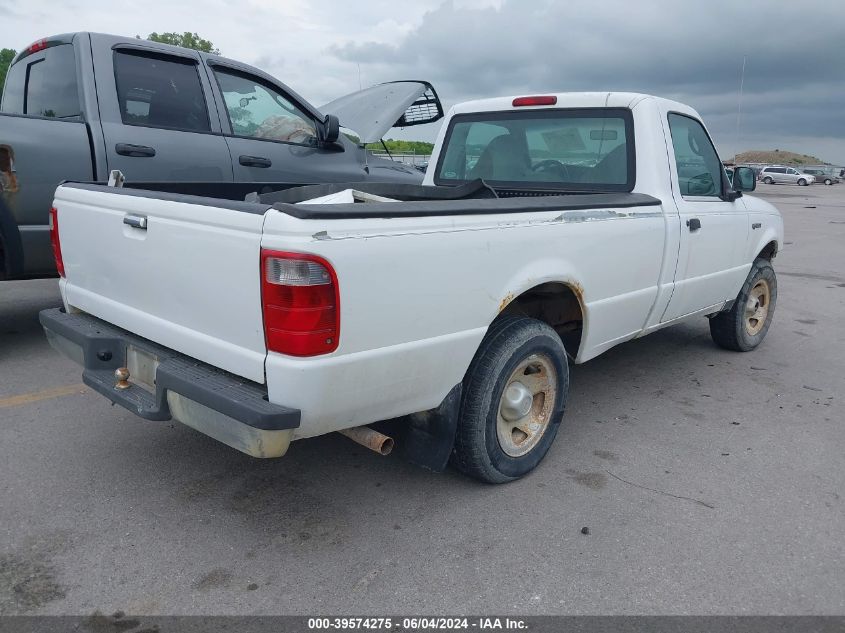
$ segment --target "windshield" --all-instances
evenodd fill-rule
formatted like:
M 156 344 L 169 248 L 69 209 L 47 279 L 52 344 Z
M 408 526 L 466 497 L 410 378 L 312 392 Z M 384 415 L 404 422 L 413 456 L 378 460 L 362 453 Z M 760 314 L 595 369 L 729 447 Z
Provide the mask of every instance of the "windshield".
M 605 191 L 631 191 L 634 183 L 633 125 L 630 110 L 598 108 L 596 109 L 515 111 L 457 115 L 451 120 L 435 175 L 435 183 L 442 185 L 459 184 L 479 177 L 494 185 L 511 188 Z

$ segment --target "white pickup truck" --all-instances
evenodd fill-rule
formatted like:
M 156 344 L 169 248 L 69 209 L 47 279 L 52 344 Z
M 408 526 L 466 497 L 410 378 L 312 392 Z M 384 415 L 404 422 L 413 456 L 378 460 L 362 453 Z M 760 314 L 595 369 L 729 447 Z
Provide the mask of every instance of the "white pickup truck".
M 507 482 L 530 472 L 548 452 L 564 413 L 569 387 L 568 362 L 582 363 L 618 344 L 691 317 L 707 316 L 717 345 L 743 352 L 760 345 L 771 323 L 778 293 L 772 260 L 783 243 L 783 221 L 774 206 L 743 193 L 756 187 L 752 170 L 738 167 L 730 183 L 700 117 L 688 106 L 652 96 L 626 93 L 571 93 L 481 100 L 454 106 L 442 126 L 423 186 L 373 183 L 300 187 L 248 196 L 247 202 L 68 182 L 57 189 L 51 227 L 64 307 L 40 313 L 50 343 L 84 367 L 83 381 L 112 401 L 150 420 L 176 419 L 250 455 L 269 458 L 284 454 L 292 441 L 340 430 L 385 453 L 395 443 L 413 461 L 438 471 L 448 464 L 487 482 Z M 366 425 L 392 419 L 389 438 Z M 353 203 L 323 204 L 343 191 Z

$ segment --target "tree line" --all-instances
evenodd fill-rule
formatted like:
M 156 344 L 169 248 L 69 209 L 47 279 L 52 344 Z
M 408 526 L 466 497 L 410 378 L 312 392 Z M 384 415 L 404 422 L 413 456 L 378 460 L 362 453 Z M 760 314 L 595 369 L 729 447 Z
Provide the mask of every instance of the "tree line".
M 430 155 L 435 144 L 429 142 L 401 140 L 387 139 L 384 142 L 389 152 L 400 154 L 409 154 Z M 368 144 L 365 148 L 369 149 L 380 150 L 384 148 L 380 142 Z

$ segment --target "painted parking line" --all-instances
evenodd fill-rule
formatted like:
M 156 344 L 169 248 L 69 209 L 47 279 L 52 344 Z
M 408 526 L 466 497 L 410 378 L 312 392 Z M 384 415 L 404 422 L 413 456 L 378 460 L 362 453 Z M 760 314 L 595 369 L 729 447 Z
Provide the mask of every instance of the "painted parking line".
M 49 399 L 75 394 L 84 393 L 88 388 L 83 384 L 79 383 L 25 394 L 0 398 L 0 409 L 4 408 L 29 404 Z

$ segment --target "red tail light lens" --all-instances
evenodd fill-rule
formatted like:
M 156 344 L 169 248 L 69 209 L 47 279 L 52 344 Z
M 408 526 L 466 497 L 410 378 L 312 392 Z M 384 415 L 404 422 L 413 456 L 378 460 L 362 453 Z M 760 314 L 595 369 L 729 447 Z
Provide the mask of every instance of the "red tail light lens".
M 49 217 L 50 239 L 58 273 L 63 279 L 65 276 L 65 271 L 62 257 L 57 216 L 57 209 L 54 207 L 50 209 Z
M 513 99 L 512 104 L 513 107 L 533 106 L 544 106 L 555 105 L 557 102 L 557 97 L 553 95 L 549 96 L 530 96 L 520 97 Z
M 311 356 L 329 353 L 338 348 L 340 318 L 338 285 L 335 272 L 327 261 L 317 256 L 298 253 L 262 250 L 261 259 L 262 298 L 265 338 L 268 350 L 294 356 Z

